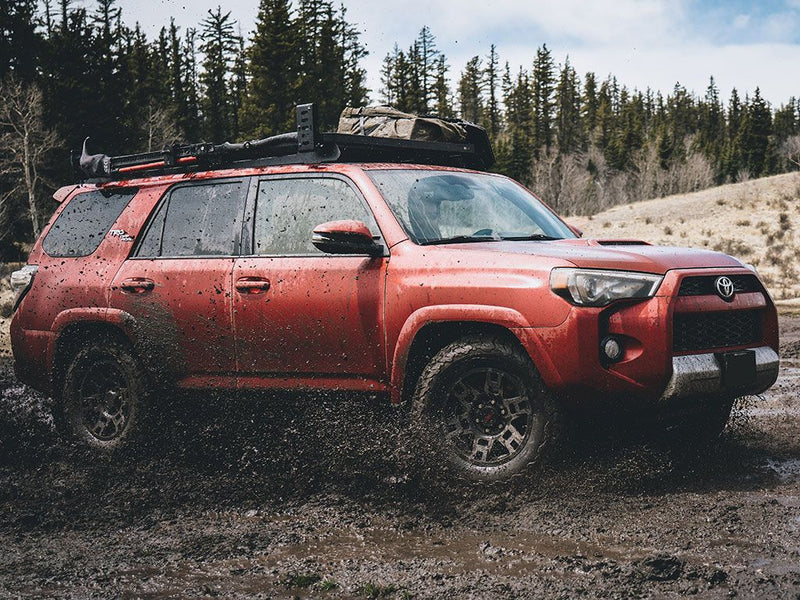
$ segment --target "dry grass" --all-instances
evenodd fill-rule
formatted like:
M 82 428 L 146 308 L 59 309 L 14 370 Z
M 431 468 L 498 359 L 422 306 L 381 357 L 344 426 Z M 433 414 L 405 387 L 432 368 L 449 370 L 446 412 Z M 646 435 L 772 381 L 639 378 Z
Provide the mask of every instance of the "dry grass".
M 800 245 L 800 234 L 795 241 L 795 233 L 800 227 L 800 172 L 781 175 L 722 186 L 693 193 L 666 197 L 613 208 L 592 217 L 570 217 L 569 221 L 584 231 L 584 237 L 641 239 L 656 244 L 704 248 L 727 253 L 755 266 L 773 295 L 777 299 L 800 298 Z

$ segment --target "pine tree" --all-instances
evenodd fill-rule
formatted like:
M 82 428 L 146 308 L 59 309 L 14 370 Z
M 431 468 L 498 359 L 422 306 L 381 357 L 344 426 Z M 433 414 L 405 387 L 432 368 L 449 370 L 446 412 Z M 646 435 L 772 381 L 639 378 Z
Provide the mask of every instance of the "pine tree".
M 416 41 L 417 55 L 418 62 L 417 66 L 420 90 L 419 99 L 420 97 L 418 109 L 421 115 L 431 112 L 431 107 L 435 104 L 434 89 L 436 77 L 436 62 L 439 54 L 436 46 L 435 37 L 427 26 L 423 26 L 419 33 Z
M 438 116 L 445 118 L 450 118 L 454 117 L 454 113 L 447 75 L 449 69 L 444 54 L 440 53 L 437 61 L 436 74 L 436 79 L 434 85 L 435 111 Z
M 487 131 L 491 140 L 496 139 L 500 129 L 501 114 L 500 113 L 498 93 L 500 75 L 498 71 L 498 58 L 495 45 L 493 43 L 490 47 L 490 51 L 484 72 L 484 78 L 488 92 L 486 115 L 484 121 Z
M 599 102 L 596 78 L 594 72 L 586 72 L 582 98 L 581 116 L 584 123 L 584 128 L 587 136 L 591 137 L 597 126 L 597 118 L 599 106 Z
M 576 73 L 569 63 L 568 56 L 560 72 L 559 80 L 556 90 L 555 108 L 556 112 L 555 120 L 556 132 L 556 140 L 559 152 L 563 154 L 569 154 L 579 149 L 582 145 L 580 106 L 580 84 Z
M 29 82 L 33 80 L 36 74 L 37 60 L 41 41 L 39 36 L 36 32 L 36 0 L 4 0 L 0 5 L 0 79 L 4 78 L 9 72 L 13 72 L 17 80 Z
M 724 176 L 723 171 L 722 158 L 725 135 L 725 125 L 723 109 L 719 99 L 719 92 L 713 77 L 711 77 L 703 100 L 699 105 L 698 133 L 695 144 L 696 149 L 703 153 L 715 167 L 719 184 Z
M 366 87 L 367 74 L 360 61 L 370 54 L 360 40 L 359 30 L 352 24 L 348 23 L 346 19 L 346 9 L 342 4 L 340 15 L 340 46 L 343 57 L 342 70 L 342 85 L 345 104 L 349 106 L 360 106 L 366 104 L 369 91 Z
M 475 56 L 468 61 L 459 81 L 459 98 L 461 119 L 475 123 L 480 123 L 483 118 L 484 105 L 481 60 L 479 56 Z
M 738 137 L 740 150 L 744 165 L 753 177 L 759 177 L 770 173 L 775 161 L 774 148 L 770 144 L 770 136 L 772 132 L 772 115 L 768 103 L 761 97 L 759 88 L 757 86 L 752 99 L 748 104 L 742 128 Z
M 298 38 L 292 20 L 289 0 L 261 0 L 254 34 L 247 52 L 247 71 L 249 83 L 239 115 L 241 137 L 252 139 L 265 137 L 286 131 L 290 126 L 294 104 L 293 90 L 299 70 Z
M 507 120 L 507 133 L 509 152 L 508 166 L 506 173 L 512 177 L 526 183 L 530 180 L 530 171 L 533 154 L 532 138 L 533 134 L 532 110 L 533 104 L 530 77 L 521 67 L 513 83 L 510 74 L 510 70 L 507 64 L 503 82 Z
M 187 140 L 199 140 L 201 127 L 200 116 L 199 81 L 196 54 L 196 44 L 197 30 L 189 27 L 186 34 L 183 53 L 184 57 L 183 66 L 184 87 L 186 100 L 186 110 L 185 115 L 180 115 L 180 123 Z
M 98 123 L 98 116 L 111 110 L 109 106 L 103 105 L 101 96 L 97 95 L 96 82 L 92 67 L 95 62 L 94 55 L 96 47 L 93 38 L 93 31 L 88 22 L 86 10 L 82 8 L 72 9 L 68 0 L 62 0 L 60 22 L 53 27 L 53 35 L 45 41 L 41 56 L 43 75 L 41 81 L 44 103 L 43 117 L 45 125 L 55 127 L 68 148 L 78 148 L 86 136 L 92 137 L 92 147 L 107 152 L 121 151 L 121 141 L 117 131 L 104 127 Z
M 244 39 L 240 34 L 238 37 L 239 46 L 233 66 L 232 105 L 232 137 L 237 140 L 241 138 L 241 129 L 239 117 L 247 90 L 247 81 L 246 58 Z
M 399 56 L 401 52 L 396 42 L 391 53 L 387 53 L 383 60 L 381 71 L 381 80 L 382 86 L 380 92 L 383 103 L 390 106 L 394 106 L 399 95 L 399 91 L 397 88 L 397 67 Z
M 215 11 L 209 10 L 208 15 L 202 22 L 201 38 L 202 42 L 200 48 L 204 55 L 203 68 L 200 78 L 205 93 L 201 103 L 203 114 L 203 122 L 206 136 L 213 142 L 218 143 L 231 139 L 232 127 L 232 96 L 229 83 L 229 75 L 238 45 L 238 40 L 234 32 L 235 21 L 231 21 L 230 12 L 223 14 L 220 6 Z
M 780 144 L 784 142 L 787 138 L 800 134 L 800 104 L 796 98 L 791 97 L 786 104 L 781 105 L 774 113 L 773 124 L 773 130 L 776 141 Z
M 554 66 L 550 51 L 545 44 L 538 49 L 534 62 L 532 82 L 533 118 L 533 136 L 534 152 L 538 153 L 539 149 L 543 147 L 549 150 L 553 142 L 554 102 Z
M 171 95 L 171 103 L 174 108 L 174 119 L 180 137 L 187 140 L 187 121 L 196 120 L 196 115 L 190 115 L 188 109 L 188 99 L 185 84 L 185 71 L 181 48 L 181 41 L 178 35 L 178 28 L 175 24 L 174 19 L 171 19 L 169 31 L 169 87 Z

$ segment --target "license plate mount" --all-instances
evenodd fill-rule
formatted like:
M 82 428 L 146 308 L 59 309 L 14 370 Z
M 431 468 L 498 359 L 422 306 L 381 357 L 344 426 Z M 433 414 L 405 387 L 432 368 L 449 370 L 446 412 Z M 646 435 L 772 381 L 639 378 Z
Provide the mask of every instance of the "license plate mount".
M 754 385 L 757 381 L 756 358 L 755 350 L 741 350 L 728 352 L 718 353 L 716 356 L 721 368 L 722 380 L 723 387 L 727 390 L 736 390 L 748 387 Z

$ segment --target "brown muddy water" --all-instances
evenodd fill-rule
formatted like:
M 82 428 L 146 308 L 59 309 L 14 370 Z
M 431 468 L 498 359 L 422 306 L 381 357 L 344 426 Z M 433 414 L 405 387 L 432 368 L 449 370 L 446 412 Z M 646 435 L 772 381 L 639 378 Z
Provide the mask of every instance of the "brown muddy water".
M 92 462 L 60 441 L 53 430 L 49 402 L 15 381 L 8 360 L 0 364 L 0 598 L 678 598 L 800 598 L 800 316 L 781 316 L 783 367 L 778 384 L 769 393 L 740 402 L 722 438 L 707 451 L 682 450 L 617 434 L 570 434 L 554 464 L 536 478 L 499 488 L 470 487 L 447 481 L 423 485 L 406 469 L 408 435 L 395 412 L 369 400 L 344 397 L 281 398 L 166 397 L 160 432 L 144 455 Z

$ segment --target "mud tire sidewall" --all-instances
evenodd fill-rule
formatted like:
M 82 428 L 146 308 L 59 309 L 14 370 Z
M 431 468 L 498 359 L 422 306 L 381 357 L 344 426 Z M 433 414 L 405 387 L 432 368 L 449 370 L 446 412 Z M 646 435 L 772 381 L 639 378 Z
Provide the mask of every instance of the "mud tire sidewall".
M 419 377 L 412 401 L 412 436 L 419 455 L 417 459 L 428 478 L 454 477 L 471 482 L 505 482 L 531 474 L 547 460 L 556 440 L 559 420 L 555 402 L 543 383 L 532 361 L 521 349 L 505 341 L 477 337 L 459 340 L 446 346 L 434 355 Z M 519 378 L 533 406 L 534 417 L 530 432 L 522 448 L 506 462 L 495 466 L 482 466 L 468 463 L 456 456 L 443 438 L 441 430 L 441 411 L 453 384 L 464 374 L 473 369 L 489 367 L 507 372 Z
M 67 365 L 60 394 L 56 401 L 54 413 L 56 428 L 65 440 L 74 444 L 79 448 L 97 455 L 110 455 L 120 451 L 138 449 L 147 433 L 146 428 L 149 412 L 149 386 L 145 372 L 131 350 L 126 345 L 114 340 L 102 339 L 84 344 L 72 356 Z M 122 379 L 121 383 L 127 391 L 127 412 L 125 425 L 120 434 L 110 439 L 101 439 L 93 435 L 86 427 L 83 416 L 83 400 L 80 389 L 87 370 L 95 369 L 98 364 L 111 364 Z

